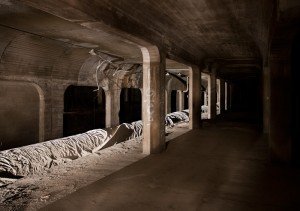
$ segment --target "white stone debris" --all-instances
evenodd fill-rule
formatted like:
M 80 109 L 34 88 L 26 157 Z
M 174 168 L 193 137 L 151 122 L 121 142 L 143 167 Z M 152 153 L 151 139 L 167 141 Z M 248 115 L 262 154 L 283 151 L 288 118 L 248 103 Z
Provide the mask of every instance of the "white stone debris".
M 189 115 L 188 110 L 182 110 L 184 111 L 180 111 L 167 114 L 165 118 L 165 122 L 166 126 L 170 126 L 172 127 L 176 124 L 174 123 L 183 122 L 188 122 L 189 120 Z
M 11 149 L 0 152 L 0 178 L 3 174 L 7 175 L 24 176 L 47 169 L 54 165 L 70 160 L 74 160 L 92 153 L 97 149 L 98 150 L 105 148 L 125 140 L 129 138 L 133 134 L 134 126 L 130 128 L 126 124 L 122 124 L 114 128 L 100 129 L 91 130 L 84 133 L 67 137 L 30 145 Z

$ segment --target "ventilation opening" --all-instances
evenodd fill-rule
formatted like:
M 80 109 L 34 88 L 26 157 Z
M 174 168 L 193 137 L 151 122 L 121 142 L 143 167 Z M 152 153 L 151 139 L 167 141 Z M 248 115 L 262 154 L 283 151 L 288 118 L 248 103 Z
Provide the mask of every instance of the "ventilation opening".
M 105 94 L 103 90 L 95 91 L 98 87 L 78 86 L 70 86 L 65 90 L 64 101 L 64 128 L 63 132 L 64 136 L 68 136 L 88 131 L 88 130 L 105 127 Z
M 134 88 L 123 88 L 121 91 L 119 119 L 120 119 L 120 123 L 130 123 L 134 121 L 141 120 L 141 108 L 142 100 L 141 93 L 140 89 Z

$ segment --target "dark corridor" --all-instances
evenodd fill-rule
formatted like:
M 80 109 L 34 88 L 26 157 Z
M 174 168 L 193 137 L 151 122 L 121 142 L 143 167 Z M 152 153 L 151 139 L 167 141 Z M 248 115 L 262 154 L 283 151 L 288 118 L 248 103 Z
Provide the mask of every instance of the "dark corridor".
M 178 111 L 177 110 L 177 90 L 172 90 L 171 93 L 171 113 L 174 112 Z
M 120 110 L 119 115 L 120 123 L 132 123 L 130 122 L 141 120 L 141 107 L 142 101 L 141 92 L 139 89 L 135 88 L 123 88 L 121 92 L 120 101 Z
M 96 87 L 80 86 L 70 86 L 65 90 L 64 103 L 64 110 L 63 133 L 64 137 L 88 131 L 88 130 L 105 127 L 105 92 L 101 89 L 97 93 Z

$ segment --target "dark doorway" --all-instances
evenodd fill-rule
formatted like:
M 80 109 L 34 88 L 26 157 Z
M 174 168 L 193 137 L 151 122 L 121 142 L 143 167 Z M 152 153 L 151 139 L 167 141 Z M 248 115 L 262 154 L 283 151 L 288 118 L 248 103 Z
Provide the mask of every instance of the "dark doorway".
M 172 90 L 171 93 L 171 112 L 176 112 L 177 110 L 176 106 L 177 100 L 177 90 Z
M 121 92 L 120 101 L 120 110 L 119 115 L 120 123 L 130 123 L 136 121 L 141 120 L 141 106 L 142 100 L 141 93 L 140 89 L 134 88 L 123 88 Z
M 232 84 L 233 88 L 230 96 L 231 100 L 231 108 L 233 112 L 241 114 L 240 116 L 235 120 L 248 122 L 257 124 L 259 127 L 260 123 L 260 112 L 261 108 L 260 87 L 260 77 L 258 74 L 254 76 L 246 78 L 242 78 L 235 80 L 232 81 Z
M 88 131 L 88 130 L 105 127 L 105 94 L 103 90 L 97 91 L 93 91 L 97 89 L 96 87 L 82 86 L 70 86 L 65 90 L 64 101 L 64 131 L 63 129 L 64 136 L 68 136 Z

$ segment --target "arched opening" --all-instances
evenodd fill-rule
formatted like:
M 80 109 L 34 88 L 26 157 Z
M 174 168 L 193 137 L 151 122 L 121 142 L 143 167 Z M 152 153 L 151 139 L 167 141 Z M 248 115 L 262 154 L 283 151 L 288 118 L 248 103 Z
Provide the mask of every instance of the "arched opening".
M 0 116 L 2 117 L 0 121 L 0 150 L 3 150 L 27 145 L 39 142 L 40 138 L 43 138 L 39 131 L 44 129 L 40 127 L 40 115 L 42 114 L 40 106 L 41 105 L 39 92 L 34 85 L 26 82 L 1 81 L 0 86 Z
M 177 101 L 177 90 L 172 90 L 171 93 L 171 113 L 174 112 L 178 111 L 177 110 L 177 105 L 176 107 Z
M 105 128 L 105 94 L 102 88 L 98 91 L 93 91 L 97 89 L 96 87 L 82 86 L 76 86 L 70 85 L 66 90 L 64 96 L 64 100 L 63 135 L 68 136 L 88 131 L 89 130 L 97 128 Z
M 141 110 L 142 100 L 141 93 L 140 89 L 136 88 L 124 88 L 121 90 L 120 103 L 120 108 L 119 117 L 120 123 L 130 123 L 136 121 L 141 120 Z

